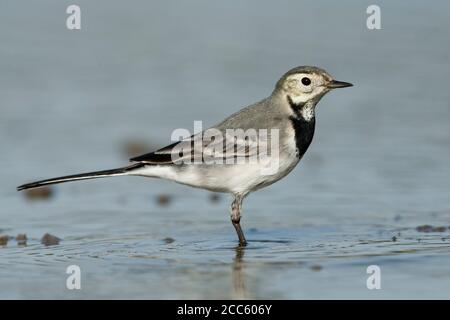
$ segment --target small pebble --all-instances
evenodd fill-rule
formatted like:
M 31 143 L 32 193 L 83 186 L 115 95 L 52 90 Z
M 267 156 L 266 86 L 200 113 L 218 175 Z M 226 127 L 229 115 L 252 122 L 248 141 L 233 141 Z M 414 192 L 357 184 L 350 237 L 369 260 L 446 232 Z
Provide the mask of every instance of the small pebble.
M 25 191 L 25 195 L 27 199 L 32 200 L 49 199 L 53 194 L 53 189 L 47 186 L 43 186 L 43 187 L 34 188 L 32 189 L 28 189 Z
M 60 241 L 61 240 L 57 237 L 48 233 L 46 233 L 41 239 L 41 244 L 43 244 L 47 246 L 56 245 L 58 245 Z
M 447 229 L 448 228 L 444 226 L 434 227 L 430 225 L 423 225 L 416 227 L 416 229 L 419 232 L 445 232 Z
M 5 246 L 6 246 L 9 240 L 9 236 L 7 235 L 0 235 L 0 245 Z
M 165 206 L 169 205 L 170 201 L 171 201 L 171 197 L 168 195 L 166 195 L 162 194 L 157 197 L 157 203 L 161 206 Z
M 216 193 L 211 193 L 209 197 L 210 201 L 214 203 L 216 203 L 220 201 L 221 199 L 220 194 Z
M 313 265 L 309 268 L 313 271 L 320 271 L 324 268 L 320 265 Z
M 16 236 L 16 240 L 19 245 L 26 245 L 27 241 L 27 237 L 26 234 L 19 234 Z
M 176 240 L 170 237 L 167 237 L 162 240 L 167 244 L 168 244 L 172 243 Z
M 431 232 L 433 227 L 430 225 L 422 225 L 417 227 L 416 226 L 416 230 L 419 232 Z
M 136 140 L 132 140 L 125 142 L 123 146 L 123 152 L 128 158 L 139 156 L 141 155 L 152 151 L 151 145 L 150 147 L 147 142 Z

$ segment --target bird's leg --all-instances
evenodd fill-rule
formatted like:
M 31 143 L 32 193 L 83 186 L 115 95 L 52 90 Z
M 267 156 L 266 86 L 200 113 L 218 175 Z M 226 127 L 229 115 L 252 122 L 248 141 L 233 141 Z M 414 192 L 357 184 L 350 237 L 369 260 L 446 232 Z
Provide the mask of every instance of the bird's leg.
M 243 197 L 239 195 L 236 195 L 231 205 L 231 220 L 234 227 L 237 233 L 239 240 L 239 245 L 242 246 L 246 246 L 247 242 L 246 240 L 243 232 L 240 225 L 241 211 Z

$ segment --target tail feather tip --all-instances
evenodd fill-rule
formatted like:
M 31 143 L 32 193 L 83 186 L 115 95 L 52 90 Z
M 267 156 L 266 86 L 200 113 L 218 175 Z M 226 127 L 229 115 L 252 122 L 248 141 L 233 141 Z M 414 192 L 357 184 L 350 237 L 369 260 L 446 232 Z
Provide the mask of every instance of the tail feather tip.
M 16 188 L 18 190 L 16 191 L 20 191 L 24 190 L 38 187 L 43 186 L 39 183 L 29 183 L 21 185 Z
M 18 190 L 16 191 L 20 191 L 30 188 L 27 184 L 23 184 L 25 185 L 21 185 L 16 188 Z

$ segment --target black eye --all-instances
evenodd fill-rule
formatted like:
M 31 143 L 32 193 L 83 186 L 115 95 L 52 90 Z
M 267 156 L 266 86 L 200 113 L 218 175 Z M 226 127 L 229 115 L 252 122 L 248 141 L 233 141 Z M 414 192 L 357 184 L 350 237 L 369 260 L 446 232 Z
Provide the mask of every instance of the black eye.
M 310 85 L 311 83 L 311 82 L 310 78 L 306 77 L 303 77 L 301 80 L 302 84 L 306 86 Z

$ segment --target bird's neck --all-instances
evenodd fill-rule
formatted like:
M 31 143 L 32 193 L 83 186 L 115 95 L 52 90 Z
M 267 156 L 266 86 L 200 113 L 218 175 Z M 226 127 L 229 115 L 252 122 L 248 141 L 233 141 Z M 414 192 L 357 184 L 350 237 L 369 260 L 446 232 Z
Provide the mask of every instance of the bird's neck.
M 306 151 L 311 143 L 314 135 L 315 127 L 315 116 L 314 111 L 315 103 L 311 101 L 306 102 L 301 104 L 296 104 L 288 95 L 288 100 L 292 113 L 290 119 L 295 136 L 295 141 L 297 150 L 297 154 L 300 159 Z
M 297 101 L 293 98 L 288 95 L 287 98 L 290 108 L 292 112 L 292 117 L 309 122 L 315 120 L 315 108 L 316 102 L 311 100 L 304 102 Z

